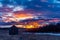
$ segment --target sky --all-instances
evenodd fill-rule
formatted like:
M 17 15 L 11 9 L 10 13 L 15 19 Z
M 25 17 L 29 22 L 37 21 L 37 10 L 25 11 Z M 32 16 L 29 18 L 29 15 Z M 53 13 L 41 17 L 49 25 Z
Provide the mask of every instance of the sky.
M 3 19 L 4 23 L 6 21 L 4 20 L 5 18 L 8 22 L 9 20 L 12 21 L 10 20 L 11 18 L 15 18 L 12 20 L 15 20 L 16 17 L 18 19 L 16 16 L 12 16 L 16 13 L 18 13 L 18 11 L 21 12 L 25 12 L 23 13 L 22 14 L 24 15 L 28 15 L 29 17 L 33 18 L 37 16 L 44 18 L 60 18 L 60 0 L 0 0 L 0 18 L 1 22 Z M 26 18 L 26 16 L 24 16 L 25 18 L 21 17 L 23 18 L 19 17 L 21 18 L 18 18 L 22 20 Z M 17 14 L 17 15 L 21 16 L 21 14 L 21 13 Z M 10 19 L 7 19 L 9 16 Z M 29 15 L 30 15 L 31 16 L 29 16 Z

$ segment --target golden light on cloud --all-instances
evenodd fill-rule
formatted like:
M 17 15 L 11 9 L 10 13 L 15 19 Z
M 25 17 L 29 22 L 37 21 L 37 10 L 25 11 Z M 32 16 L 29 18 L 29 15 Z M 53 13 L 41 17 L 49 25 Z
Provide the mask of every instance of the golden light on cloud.
M 25 25 L 25 28 L 35 28 L 34 25 Z
M 15 25 L 19 28 L 25 28 L 27 29 L 38 28 L 43 26 L 37 22 L 28 22 L 30 23 L 19 25 Z
M 32 22 L 28 23 L 26 26 L 25 24 L 25 28 L 29 29 L 32 28 L 39 28 L 41 25 L 39 23 L 35 22 Z

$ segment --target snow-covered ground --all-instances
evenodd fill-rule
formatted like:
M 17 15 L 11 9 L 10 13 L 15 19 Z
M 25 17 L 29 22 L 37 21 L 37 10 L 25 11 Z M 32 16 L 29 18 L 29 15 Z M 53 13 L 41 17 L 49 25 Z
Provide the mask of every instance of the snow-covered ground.
M 60 40 L 60 34 L 58 33 L 59 34 L 53 33 L 32 33 L 24 32 L 20 32 L 21 31 L 20 29 L 19 33 L 18 35 L 9 35 L 8 31 L 9 32 L 8 30 L 0 30 L 0 40 Z

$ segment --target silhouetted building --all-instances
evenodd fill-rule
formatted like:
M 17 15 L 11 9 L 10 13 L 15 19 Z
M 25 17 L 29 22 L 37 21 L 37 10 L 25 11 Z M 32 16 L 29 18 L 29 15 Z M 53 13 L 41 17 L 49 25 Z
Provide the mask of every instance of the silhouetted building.
M 9 35 L 17 35 L 18 33 L 18 28 L 14 25 L 10 28 L 9 29 Z

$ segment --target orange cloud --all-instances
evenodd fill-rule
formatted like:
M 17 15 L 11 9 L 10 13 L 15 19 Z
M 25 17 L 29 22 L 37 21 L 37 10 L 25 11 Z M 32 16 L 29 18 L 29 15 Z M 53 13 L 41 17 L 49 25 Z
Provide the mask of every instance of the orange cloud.
M 31 14 L 23 13 L 17 13 L 13 15 L 15 16 L 15 17 L 19 19 L 25 19 L 31 18 L 35 17 Z

